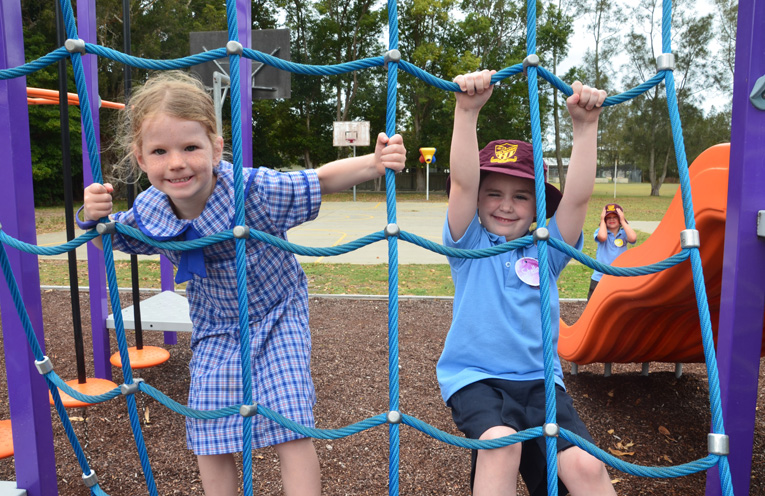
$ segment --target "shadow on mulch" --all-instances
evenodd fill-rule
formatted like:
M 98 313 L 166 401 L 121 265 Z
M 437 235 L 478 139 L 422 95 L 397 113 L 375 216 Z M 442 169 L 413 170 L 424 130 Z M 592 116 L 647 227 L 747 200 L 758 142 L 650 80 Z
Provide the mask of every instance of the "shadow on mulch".
M 563 362 L 567 387 L 598 446 L 630 463 L 646 466 L 673 466 L 705 457 L 710 419 L 706 376 L 703 364 L 685 364 L 683 376 L 674 378 L 674 364 L 652 364 L 650 376 L 640 376 L 640 364 L 614 364 L 612 377 L 603 377 L 603 363 L 581 366 L 576 376 L 569 375 L 569 364 Z M 387 302 L 310 298 L 313 345 L 313 372 L 318 398 L 315 414 L 319 428 L 340 428 L 388 410 Z M 451 301 L 406 300 L 399 303 L 399 338 L 400 410 L 450 434 L 461 435 L 453 426 L 449 409 L 442 402 L 434 370 L 451 318 Z M 104 491 L 111 495 L 146 494 L 146 488 L 124 401 L 121 397 L 106 403 L 68 411 L 77 435 Z M 314 440 L 322 468 L 323 495 L 388 495 L 388 427 L 383 425 L 340 440 Z M 466 450 L 442 443 L 406 425 L 400 428 L 399 495 L 468 495 L 469 454 Z M 160 495 L 203 494 L 194 455 L 185 448 L 184 418 L 143 394 L 137 397 L 142 430 Z M 69 292 L 45 291 L 43 295 L 46 348 L 58 375 L 65 380 L 76 378 L 76 371 Z M 163 345 L 162 333 L 148 332 L 143 335 L 146 345 L 167 346 L 172 358 L 161 366 L 137 371 L 135 375 L 184 405 L 188 391 L 189 334 L 179 334 L 179 345 Z M 674 479 L 649 479 L 634 477 L 609 468 L 619 495 L 704 495 L 705 473 Z M 89 493 L 80 481 L 81 471 L 55 412 L 51 409 L 59 491 L 62 496 L 84 495 Z M 282 494 L 276 454 L 271 448 L 253 452 L 254 495 Z M 757 404 L 751 495 L 765 494 L 765 419 L 762 414 L 765 397 L 762 393 Z M 583 304 L 563 302 L 561 306 L 563 319 L 572 324 L 583 310 Z M 13 458 L 0 460 L 0 480 L 16 480 Z M 0 388 L 0 418 L 9 418 L 6 387 Z M 86 352 L 92 349 L 88 322 L 83 322 Z M 82 313 L 89 316 L 87 292 L 82 295 Z M 121 373 L 115 369 L 113 381 L 122 383 Z M 0 357 L 0 370 L 5 371 L 4 357 Z M 92 376 L 92 362 L 87 362 L 87 371 Z M 528 494 L 520 483 L 519 494 Z M 127 295 L 123 295 L 123 304 L 129 304 Z M 112 351 L 117 345 L 112 334 Z

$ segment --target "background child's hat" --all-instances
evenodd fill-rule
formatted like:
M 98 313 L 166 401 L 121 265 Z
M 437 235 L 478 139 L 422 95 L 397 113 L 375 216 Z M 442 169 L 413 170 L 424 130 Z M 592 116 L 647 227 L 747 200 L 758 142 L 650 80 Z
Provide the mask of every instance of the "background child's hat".
M 624 213 L 624 209 L 619 205 L 615 203 L 610 203 L 605 206 L 606 216 L 610 215 L 608 214 L 613 214 L 618 216 L 617 209 L 622 211 L 622 213 Z
M 618 218 L 618 216 L 617 209 L 622 211 L 622 214 L 624 214 L 624 209 L 618 204 L 614 203 L 610 203 L 605 206 L 606 213 L 604 218 L 609 216 L 610 215 L 617 215 Z M 627 222 L 626 217 L 624 217 L 625 222 Z
M 534 169 L 533 148 L 530 143 L 516 140 L 496 140 L 487 144 L 479 153 L 479 163 L 482 176 L 486 173 L 496 172 L 522 178 L 534 180 Z M 545 177 L 546 211 L 547 216 L 551 217 L 557 208 L 562 196 L 559 190 L 547 182 L 547 165 L 543 163 Z M 446 182 L 446 190 L 448 196 L 450 191 L 450 175 Z

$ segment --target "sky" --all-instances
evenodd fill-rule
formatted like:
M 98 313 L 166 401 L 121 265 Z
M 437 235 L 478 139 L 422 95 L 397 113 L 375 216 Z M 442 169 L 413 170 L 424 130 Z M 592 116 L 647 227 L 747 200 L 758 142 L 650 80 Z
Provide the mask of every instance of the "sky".
M 575 25 L 575 30 L 572 40 L 581 40 L 581 42 L 573 43 L 570 48 L 569 55 L 559 64 L 557 73 L 560 76 L 566 73 L 571 67 L 581 64 L 588 48 L 594 48 L 594 43 L 590 34 L 586 32 L 586 22 L 577 22 Z M 732 95 L 722 95 L 716 90 L 710 89 L 711 97 L 704 99 L 704 109 L 708 111 L 714 106 L 720 108 L 730 101 Z M 696 5 L 695 7 L 701 16 L 713 12 L 714 6 L 711 0 L 692 0 Z M 622 0 L 621 3 L 627 6 L 627 9 L 633 8 L 639 4 L 639 0 Z M 621 65 L 627 62 L 627 56 L 617 57 L 614 67 L 617 68 Z M 625 33 L 629 32 L 629 25 L 625 25 Z M 620 91 L 624 91 L 628 89 L 619 87 Z M 620 85 L 619 80 L 615 84 Z

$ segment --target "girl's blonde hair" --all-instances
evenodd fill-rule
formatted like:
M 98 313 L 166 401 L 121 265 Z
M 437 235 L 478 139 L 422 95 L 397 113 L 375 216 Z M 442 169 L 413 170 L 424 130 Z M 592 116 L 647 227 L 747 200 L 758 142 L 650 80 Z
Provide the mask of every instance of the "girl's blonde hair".
M 146 83 L 135 90 L 121 113 L 115 140 L 115 144 L 121 152 L 121 160 L 112 168 L 115 179 L 125 181 L 132 176 L 133 181 L 137 181 L 142 172 L 135 157 L 135 149 L 142 145 L 141 133 L 143 124 L 146 120 L 162 114 L 181 119 L 199 122 L 205 129 L 212 144 L 217 138 L 216 114 L 213 101 L 200 80 L 187 73 L 179 71 L 165 71 L 149 77 Z

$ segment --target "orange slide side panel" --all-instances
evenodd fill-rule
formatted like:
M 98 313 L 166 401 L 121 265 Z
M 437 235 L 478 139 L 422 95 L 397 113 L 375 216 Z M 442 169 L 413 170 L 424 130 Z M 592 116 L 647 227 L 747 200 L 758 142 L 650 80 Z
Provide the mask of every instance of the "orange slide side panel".
M 693 283 L 690 259 L 672 268 L 648 276 L 620 277 L 604 275 L 579 320 L 570 327 L 561 321 L 559 352 L 562 358 L 581 365 L 598 362 L 626 363 L 655 361 L 692 363 L 704 361 L 699 315 Z M 729 156 L 729 143 L 709 148 L 696 159 L 689 169 L 694 210 L 701 243 L 700 250 L 714 336 L 716 344 L 720 304 L 727 195 Z M 681 192 L 679 188 L 663 219 L 653 234 L 642 244 L 626 251 L 614 261 L 613 266 L 634 267 L 654 264 L 680 252 L 680 232 L 685 229 Z

